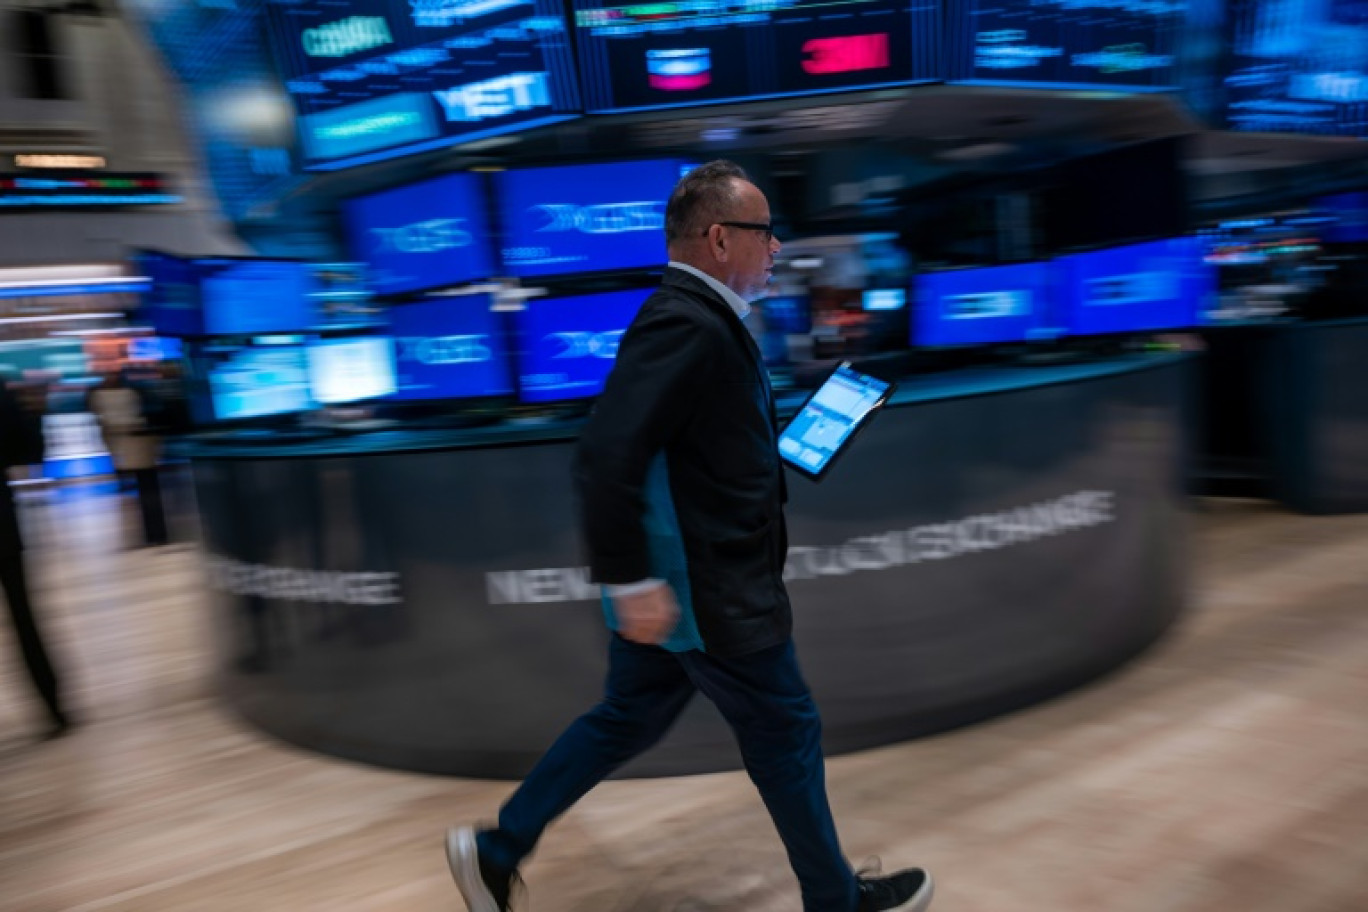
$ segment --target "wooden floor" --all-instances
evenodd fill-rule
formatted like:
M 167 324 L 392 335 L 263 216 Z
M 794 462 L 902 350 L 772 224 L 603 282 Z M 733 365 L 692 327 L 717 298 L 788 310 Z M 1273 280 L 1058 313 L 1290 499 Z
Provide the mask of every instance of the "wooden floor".
M 1368 912 L 1368 517 L 1296 517 L 1255 502 L 1205 502 L 1196 515 L 1196 610 L 1178 631 L 1145 658 L 1093 687 L 1012 717 L 949 735 L 830 761 L 830 789 L 846 849 L 855 862 L 878 853 L 888 868 L 912 862 L 930 867 L 939 881 L 939 912 Z M 105 496 L 65 499 L 32 510 L 36 584 L 85 726 L 57 743 L 32 744 L 32 702 L 0 622 L 0 908 L 6 912 L 225 912 L 462 909 L 439 847 L 445 825 L 492 814 L 509 785 L 400 774 L 310 755 L 264 738 L 230 717 L 214 699 L 197 552 L 192 546 L 141 552 L 118 547 L 133 528 L 132 504 Z M 526 872 L 536 912 L 797 912 L 797 892 L 762 807 L 742 774 L 605 784 L 554 828 Z

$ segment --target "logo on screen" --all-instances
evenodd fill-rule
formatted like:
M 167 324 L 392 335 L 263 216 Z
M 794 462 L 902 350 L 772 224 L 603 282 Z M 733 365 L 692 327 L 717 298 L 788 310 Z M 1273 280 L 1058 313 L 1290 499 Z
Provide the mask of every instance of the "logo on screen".
M 317 57 L 342 57 L 390 44 L 394 41 L 386 20 L 378 16 L 355 16 L 304 30 L 301 35 L 302 45 L 306 54 Z
M 552 105 L 548 75 L 544 72 L 530 73 L 515 73 L 432 93 L 442 108 L 448 122 L 472 122 L 507 116 L 518 112 Z
M 473 242 L 473 235 L 461 226 L 467 219 L 461 218 L 428 220 L 394 228 L 374 228 L 370 229 L 377 238 L 376 252 L 395 252 L 409 254 L 428 254 L 468 246 Z
M 945 320 L 967 320 L 1019 316 L 1029 313 L 1031 295 L 1029 291 L 1002 291 L 974 293 L 948 296 L 942 300 Z
M 551 357 L 558 359 L 585 358 L 591 357 L 611 360 L 616 357 L 624 330 L 597 333 L 589 332 L 560 332 L 550 334 L 544 338 L 552 345 L 559 347 L 559 352 Z
M 416 362 L 426 365 L 446 365 L 480 363 L 492 360 L 494 354 L 488 343 L 488 334 L 468 334 L 433 337 L 406 337 L 397 339 L 400 360 Z
M 711 83 L 711 57 L 709 48 L 646 50 L 646 61 L 649 85 L 657 90 L 673 92 L 692 91 L 706 87 Z
M 805 56 L 801 63 L 803 71 L 812 75 L 826 75 L 885 68 L 889 66 L 889 36 L 885 33 L 810 39 L 803 45 L 802 52 Z
M 613 234 L 641 231 L 663 231 L 666 203 L 658 201 L 636 201 L 622 203 L 581 206 L 570 204 L 543 204 L 530 207 L 528 212 L 546 219 L 537 232 L 578 232 L 592 235 Z

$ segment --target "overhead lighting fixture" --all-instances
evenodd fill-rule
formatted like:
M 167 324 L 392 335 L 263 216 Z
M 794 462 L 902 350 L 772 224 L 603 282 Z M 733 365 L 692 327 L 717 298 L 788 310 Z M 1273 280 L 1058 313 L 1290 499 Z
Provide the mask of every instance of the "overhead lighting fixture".
M 120 319 L 124 317 L 124 313 L 118 312 L 111 313 L 94 313 L 60 314 L 41 316 L 9 317 L 0 318 L 0 324 L 25 324 L 55 322 L 63 322 L 106 319 Z
M 25 154 L 21 153 L 14 156 L 15 167 L 25 168 L 74 170 L 87 169 L 101 169 L 107 167 L 107 161 L 103 156 L 83 154 L 63 154 L 45 153 Z

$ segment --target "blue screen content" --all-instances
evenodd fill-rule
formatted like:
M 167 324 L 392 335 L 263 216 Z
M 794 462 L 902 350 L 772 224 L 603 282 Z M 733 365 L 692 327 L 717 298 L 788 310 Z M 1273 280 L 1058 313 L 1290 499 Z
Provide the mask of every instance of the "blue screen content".
M 277 59 L 298 114 L 298 126 L 306 168 L 338 168 L 567 119 L 578 114 L 579 102 L 570 42 L 560 0 L 496 0 L 490 3 L 455 0 L 268 0 L 267 9 Z
M 1324 231 L 1324 239 L 1333 243 L 1352 243 L 1368 241 L 1368 192 L 1354 192 L 1323 197 L 1316 201 L 1316 209 L 1333 219 Z
M 482 185 L 474 174 L 452 174 L 437 179 L 352 200 L 345 206 L 345 220 L 352 255 L 369 265 L 371 281 L 379 294 L 390 295 L 454 285 L 488 277 L 495 273 Z
M 849 439 L 858 425 L 878 403 L 889 388 L 889 384 L 842 366 L 837 369 L 783 431 L 778 444 L 780 453 L 785 459 L 808 472 L 821 473 Z
M 496 193 L 505 240 L 501 258 L 509 274 L 524 277 L 658 266 L 665 265 L 664 214 L 667 200 L 680 176 L 681 163 L 673 160 L 646 161 L 506 171 L 496 174 Z
M 1026 264 L 922 274 L 915 279 L 915 313 L 912 322 L 913 344 L 927 346 L 969 346 L 1024 341 L 1045 327 L 1049 294 L 1049 265 L 1041 263 Z
M 950 71 L 954 80 L 1051 86 L 1092 86 L 1136 90 L 1170 89 L 1178 84 L 1178 50 L 1187 19 L 1187 0 L 1007 0 L 998 3 L 984 0 L 956 0 L 949 5 Z
M 393 399 L 404 401 L 481 398 L 511 395 L 513 391 L 510 363 L 498 315 L 490 311 L 492 301 L 487 295 L 475 295 L 395 306 L 390 312 L 391 330 L 395 340 L 397 355 L 397 383 Z
M 315 296 L 317 288 L 310 266 L 306 263 L 262 260 L 200 259 L 195 261 L 204 315 L 204 330 L 207 335 L 251 335 L 280 332 L 298 332 L 310 329 L 319 320 Z
M 1072 335 L 1094 335 L 1175 329 L 1199 325 L 1214 302 L 1217 285 L 1215 269 L 1204 262 L 1204 246 L 1198 238 L 1181 238 L 1126 246 L 1060 258 L 1056 263 L 1063 330 Z
M 525 403 L 544 403 L 588 398 L 599 394 L 614 364 L 621 337 L 649 295 L 649 289 L 577 297 L 530 299 L 525 310 L 517 314 L 517 329 L 523 354 L 519 379 L 519 398 Z
M 1229 0 L 1225 16 L 1230 67 L 1224 80 L 1227 126 L 1232 129 L 1266 132 L 1291 132 L 1368 137 L 1368 0 Z
M 939 78 L 940 20 L 938 4 L 898 0 L 852 0 L 838 4 L 814 0 L 795 0 L 781 4 L 762 0 L 626 6 L 598 0 L 574 0 L 574 16 L 586 110 L 597 112 L 666 108 L 740 100 L 879 87 Z
M 292 413 L 313 408 L 306 357 L 303 345 L 257 346 L 240 348 L 216 360 L 207 372 L 214 419 L 219 420 L 237 420 Z
M 161 335 L 178 337 L 197 336 L 204 333 L 203 312 L 201 308 L 198 275 L 193 264 L 188 260 L 171 255 L 153 252 L 144 252 L 136 256 L 138 271 L 151 281 L 151 288 L 143 294 L 142 305 L 146 319 L 155 331 Z

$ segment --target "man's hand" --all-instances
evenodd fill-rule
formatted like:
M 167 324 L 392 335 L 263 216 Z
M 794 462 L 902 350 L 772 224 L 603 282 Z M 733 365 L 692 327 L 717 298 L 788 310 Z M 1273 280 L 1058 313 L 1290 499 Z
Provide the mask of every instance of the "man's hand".
M 613 598 L 620 634 L 627 640 L 645 645 L 661 645 L 673 631 L 679 619 L 679 610 L 672 588 L 667 584 L 663 583 L 655 587 L 638 593 Z

